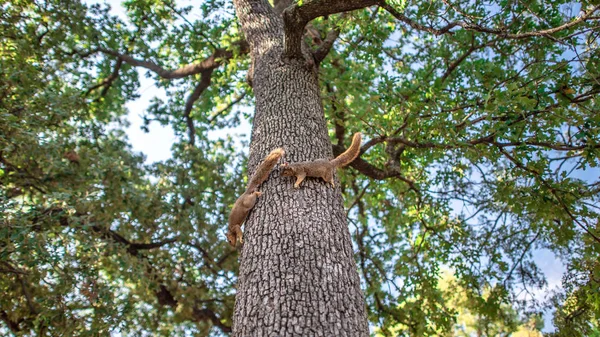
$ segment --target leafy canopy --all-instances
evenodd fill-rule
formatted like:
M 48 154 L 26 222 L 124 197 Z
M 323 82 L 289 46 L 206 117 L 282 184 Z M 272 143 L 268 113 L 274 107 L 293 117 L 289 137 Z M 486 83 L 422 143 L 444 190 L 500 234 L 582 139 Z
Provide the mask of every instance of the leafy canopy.
M 382 336 L 461 334 L 461 312 L 468 312 L 481 326 L 494 321 L 493 334 L 508 334 L 546 308 L 554 309 L 555 336 L 597 336 L 600 316 L 599 132 L 600 50 L 598 43 L 600 10 L 591 2 L 433 1 L 391 1 L 361 10 L 317 19 L 309 24 L 305 41 L 314 51 L 331 37 L 336 41 L 318 70 L 323 100 L 335 154 L 344 150 L 352 133 L 360 130 L 367 137 L 364 154 L 340 175 L 371 323 Z M 215 0 L 189 5 L 169 0 L 123 1 L 125 19 L 115 16 L 107 5 L 65 1 L 16 0 L 0 3 L 0 291 L 0 331 L 20 335 L 96 335 L 100 334 L 219 335 L 230 333 L 237 256 L 224 242 L 227 211 L 244 186 L 246 143 L 231 135 L 209 136 L 251 118 L 238 108 L 252 105 L 252 91 L 245 78 L 250 64 L 247 47 L 231 2 Z M 146 130 L 153 123 L 170 126 L 177 136 L 170 159 L 149 164 L 132 149 L 125 132 L 128 125 L 124 104 L 140 97 L 142 77 L 166 93 L 167 100 L 156 98 L 145 113 Z M 568 267 L 559 287 L 543 302 L 535 294 L 549 285 L 533 256 L 544 248 Z M 464 297 L 460 304 L 441 279 L 442 270 L 453 271 L 452 283 Z

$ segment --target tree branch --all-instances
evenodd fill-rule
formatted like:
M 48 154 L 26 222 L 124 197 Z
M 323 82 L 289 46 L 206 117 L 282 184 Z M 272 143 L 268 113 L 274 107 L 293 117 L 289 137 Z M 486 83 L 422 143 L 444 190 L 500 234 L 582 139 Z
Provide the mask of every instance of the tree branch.
M 469 56 L 475 51 L 484 47 L 490 44 L 491 42 L 490 43 L 481 45 L 475 46 L 472 44 L 470 48 L 461 56 L 455 61 L 451 63 L 447 70 L 443 75 L 441 78 L 441 82 L 444 83 L 451 73 Z
M 381 143 L 385 142 L 386 138 L 384 137 L 374 137 L 376 138 L 372 138 L 368 141 L 364 143 L 361 147 L 360 154 L 364 153 L 369 149 L 374 146 Z
M 463 29 L 487 33 L 498 35 L 504 38 L 511 39 L 522 39 L 537 36 L 549 36 L 554 33 L 567 29 L 589 19 L 592 20 L 595 18 L 590 16 L 600 8 L 599 4 L 583 15 L 574 20 L 557 27 L 543 30 L 517 34 L 512 34 L 502 29 L 493 29 L 475 24 L 467 23 L 463 21 L 458 21 L 452 22 L 443 27 L 438 29 L 428 26 L 421 25 L 415 21 L 410 19 L 396 10 L 385 2 L 380 5 L 393 16 L 400 21 L 404 22 L 414 29 L 431 33 L 437 36 L 448 33 L 455 27 L 462 27 Z
M 313 52 L 313 57 L 317 66 L 323 61 L 330 51 L 335 41 L 340 35 L 340 29 L 334 28 L 333 30 L 329 31 L 325 39 L 319 47 L 318 49 Z
M 0 272 L 4 273 L 8 272 L 9 273 L 13 273 L 19 275 L 27 275 L 28 273 L 24 271 L 22 271 L 16 268 L 7 261 L 0 261 L 0 265 L 1 264 L 7 267 L 7 269 L 0 269 Z
M 208 120 L 208 124 L 212 124 L 216 119 L 219 116 L 230 109 L 236 104 L 240 102 L 243 98 L 244 99 L 248 92 L 244 92 L 236 98 L 234 99 L 224 107 L 215 112 L 210 115 L 212 115 L 210 119 Z
M 364 175 L 376 180 L 384 180 L 390 178 L 397 178 L 402 181 L 408 184 L 411 190 L 415 191 L 420 197 L 421 191 L 417 187 L 415 182 L 405 177 L 397 170 L 383 170 L 376 167 L 359 157 L 358 157 L 349 165 Z M 333 145 L 333 150 L 335 157 L 342 153 L 346 150 L 343 146 L 337 145 Z
M 200 81 L 196 86 L 194 90 L 187 99 L 184 110 L 184 116 L 188 127 L 189 137 L 189 144 L 193 146 L 195 145 L 195 127 L 193 121 L 191 117 L 191 112 L 194 102 L 198 100 L 200 96 L 209 86 L 211 81 L 212 69 L 201 72 L 201 77 Z
M 596 235 L 586 226 L 580 222 L 570 210 L 563 200 L 558 196 L 556 189 L 549 184 L 541 175 L 537 170 L 529 168 L 512 156 L 502 148 L 499 148 L 500 152 L 516 166 L 521 169 L 534 175 L 534 177 L 538 179 L 542 185 L 544 185 L 556 199 L 572 221 L 576 224 L 594 239 L 598 243 L 600 243 L 600 238 Z
M 361 173 L 373 179 L 378 180 L 383 180 L 397 175 L 397 173 L 393 173 L 386 171 L 380 169 L 370 164 L 363 159 L 358 157 L 349 165 Z M 346 150 L 343 146 L 339 145 L 333 145 L 332 149 L 333 149 L 334 156 L 338 156 Z
M 287 58 L 302 58 L 301 43 L 306 24 L 317 17 L 355 10 L 360 9 L 378 4 L 379 0 L 314 0 L 305 2 L 301 5 L 296 4 L 287 8 L 283 11 L 284 33 L 284 56 Z
M 281 14 L 287 7 L 291 6 L 294 2 L 294 0 L 274 0 L 273 3 L 273 7 L 276 13 Z
M 173 243 L 179 240 L 179 237 L 174 237 L 157 242 L 145 243 L 130 243 L 129 246 L 131 249 L 140 250 L 148 250 L 162 247 L 163 246 L 168 244 Z
M 189 242 L 184 244 L 195 249 L 201 254 L 206 266 L 213 274 L 218 275 L 218 271 L 213 268 L 212 265 L 215 261 L 210 256 L 207 251 L 203 248 L 201 246 L 198 242 Z
M 137 255 L 139 250 L 147 250 L 161 247 L 167 244 L 175 242 L 179 239 L 178 237 L 165 239 L 157 242 L 141 243 L 132 242 L 116 232 L 98 225 L 94 225 L 89 227 L 93 232 L 98 233 L 104 238 L 110 239 L 114 242 L 122 244 L 127 247 L 127 250 L 133 255 Z M 58 221 L 63 226 L 69 226 L 71 221 L 68 216 L 64 214 L 64 209 L 60 208 L 53 208 L 44 209 L 40 214 L 47 216 L 51 216 L 58 215 Z M 33 218 L 34 230 L 41 230 L 41 227 L 36 223 L 42 220 L 37 217 Z M 77 216 L 81 216 L 86 215 L 81 213 L 76 213 Z
M 186 65 L 180 68 L 173 70 L 168 70 L 163 68 L 157 64 L 149 61 L 139 60 L 133 57 L 116 51 L 103 48 L 99 48 L 97 51 L 113 56 L 135 67 L 141 67 L 152 71 L 162 78 L 169 79 L 177 79 L 186 77 L 192 75 L 198 74 L 204 71 L 212 70 L 221 65 L 223 59 L 227 59 L 233 57 L 233 52 L 223 49 L 218 49 L 211 55 L 205 59 L 199 62 Z
M 128 252 L 133 255 L 137 256 L 139 250 L 147 250 L 161 247 L 168 244 L 178 241 L 178 237 L 163 240 L 158 242 L 144 243 L 135 243 L 130 241 L 119 234 L 109 229 L 102 228 L 101 226 L 95 225 L 91 227 L 92 231 L 99 233 L 105 238 L 111 239 L 115 242 L 120 243 L 126 246 Z
M 354 206 L 358 205 L 359 207 L 359 214 L 363 216 L 364 216 L 364 212 L 363 207 L 361 200 L 366 192 L 370 184 L 370 180 L 369 183 L 368 181 L 365 187 L 359 192 L 355 182 L 354 180 L 352 183 L 352 187 L 355 193 L 356 197 L 354 201 L 348 208 L 346 213 L 346 217 L 348 217 L 350 212 Z
M 113 82 L 118 78 L 119 74 L 119 72 L 122 66 L 123 60 L 119 59 L 117 59 L 115 66 L 112 73 L 108 77 L 98 84 L 95 85 L 91 87 L 86 91 L 85 96 L 89 95 L 91 92 L 98 88 L 103 87 L 103 89 L 101 92 L 100 97 L 105 97 Z
M 6 324 L 10 331 L 12 331 L 15 335 L 21 331 L 19 324 L 25 320 L 21 318 L 17 321 L 12 321 L 6 311 L 0 311 L 0 320 L 2 320 Z

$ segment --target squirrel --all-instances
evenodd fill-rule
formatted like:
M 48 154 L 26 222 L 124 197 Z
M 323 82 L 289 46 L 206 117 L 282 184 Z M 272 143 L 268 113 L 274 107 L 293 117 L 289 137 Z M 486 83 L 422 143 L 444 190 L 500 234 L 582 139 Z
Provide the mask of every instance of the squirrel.
M 286 163 L 281 164 L 282 171 L 281 176 L 296 176 L 295 188 L 299 188 L 302 181 L 307 177 L 320 177 L 326 182 L 330 183 L 332 187 L 335 187 L 333 177 L 336 168 L 345 166 L 351 163 L 360 153 L 361 138 L 362 136 L 360 132 L 358 132 L 353 135 L 352 144 L 348 149 L 333 160 L 322 159 L 318 159 L 314 161 L 296 163 L 292 164 Z
M 246 190 L 236 201 L 233 206 L 229 216 L 229 221 L 228 232 L 226 235 L 228 241 L 231 246 L 235 247 L 237 241 L 243 243 L 241 226 L 245 221 L 250 211 L 255 205 L 258 197 L 264 193 L 258 191 L 258 187 L 267 179 L 271 171 L 278 161 L 286 152 L 281 148 L 277 148 L 270 152 L 270 153 L 258 166 L 254 174 L 250 180 Z

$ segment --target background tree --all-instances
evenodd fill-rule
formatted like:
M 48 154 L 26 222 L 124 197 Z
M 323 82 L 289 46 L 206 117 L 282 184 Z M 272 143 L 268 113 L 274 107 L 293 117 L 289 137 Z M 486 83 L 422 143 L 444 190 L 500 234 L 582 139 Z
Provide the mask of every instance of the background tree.
M 447 309 L 452 300 L 438 286 L 441 266 L 453 270 L 457 284 L 469 294 L 469 312 L 492 321 L 508 304 L 524 314 L 542 310 L 532 293 L 547 282 L 532 258 L 536 249 L 548 249 L 567 266 L 562 288 L 545 305 L 555 310 L 555 336 L 590 335 L 598 331 L 600 312 L 600 244 L 598 163 L 600 118 L 597 96 L 600 89 L 599 6 L 592 2 L 482 1 L 435 2 L 314 0 L 301 2 L 246 0 L 208 1 L 188 6 L 166 0 L 125 1 L 126 22 L 112 15 L 106 6 L 69 1 L 22 1 L 0 3 L 0 222 L 0 330 L 17 335 L 95 335 L 100 334 L 221 335 L 231 333 L 237 282 L 236 332 L 263 331 L 303 334 L 297 327 L 319 326 L 328 336 L 333 331 L 365 331 L 354 254 L 366 300 L 369 324 L 385 337 L 394 334 L 421 336 L 452 331 L 458 313 Z M 339 154 L 356 130 L 366 134 L 360 157 L 340 176 L 341 188 L 335 190 L 311 180 L 299 191 L 291 189 L 291 180 L 274 175 L 245 228 L 246 239 L 237 280 L 237 254 L 225 245 L 226 214 L 258 161 L 273 147 L 286 146 L 289 162 Z M 157 99 L 147 110 L 146 121 L 171 126 L 177 136 L 170 159 L 149 165 L 127 145 L 124 103 L 138 97 L 140 71 L 167 93 L 168 101 Z M 211 132 L 238 125 L 243 117 L 254 122 L 248 162 L 235 137 L 210 137 Z M 290 310 L 319 302 L 333 305 L 305 311 Z M 254 104 L 257 110 L 250 117 L 235 107 Z M 323 312 L 316 320 L 304 318 Z

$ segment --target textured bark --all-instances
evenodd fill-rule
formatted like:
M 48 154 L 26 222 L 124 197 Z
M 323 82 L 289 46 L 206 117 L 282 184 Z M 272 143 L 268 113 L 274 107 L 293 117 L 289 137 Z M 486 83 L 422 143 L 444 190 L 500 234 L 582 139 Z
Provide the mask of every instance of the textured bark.
M 299 190 L 293 188 L 294 177 L 280 177 L 278 168 L 260 188 L 264 193 L 249 216 L 244 229 L 244 243 L 240 256 L 240 267 L 233 324 L 233 336 L 369 336 L 364 300 L 356 267 L 340 189 L 334 189 L 318 179 L 307 178 Z M 306 161 L 321 158 L 332 158 L 332 151 L 315 72 L 303 60 L 283 58 L 283 21 L 265 1 L 238 0 L 234 2 L 238 16 L 251 47 L 251 54 L 255 68 L 253 83 L 256 105 L 250 150 L 249 171 L 251 175 L 259 161 L 274 148 L 283 147 L 286 151 L 285 159 L 290 162 Z

